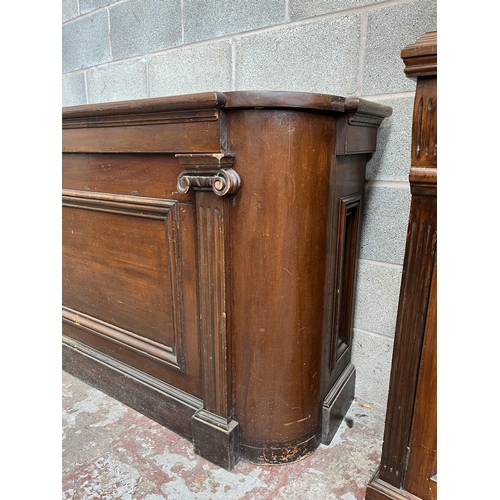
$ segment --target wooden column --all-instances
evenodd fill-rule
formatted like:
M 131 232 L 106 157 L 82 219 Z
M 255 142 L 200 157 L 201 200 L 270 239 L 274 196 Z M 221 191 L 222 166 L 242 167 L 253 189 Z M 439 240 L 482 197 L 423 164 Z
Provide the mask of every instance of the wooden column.
M 437 255 L 437 32 L 428 32 L 414 44 L 408 46 L 401 52 L 406 66 L 405 72 L 408 76 L 417 77 L 412 136 L 412 164 L 409 177 L 412 197 L 397 321 L 381 462 L 378 473 L 367 487 L 366 500 L 395 499 L 416 499 L 435 500 L 437 496 L 437 442 L 436 343 L 437 329 L 436 325 L 437 307 L 436 289 Z
M 232 169 L 234 156 L 221 154 L 178 154 L 177 156 L 185 170 L 178 177 L 178 191 L 185 194 L 192 188 L 196 193 L 198 288 L 200 308 L 199 325 L 202 352 L 201 356 L 203 379 L 203 407 L 192 417 L 192 433 L 195 452 L 213 462 L 230 469 L 237 463 L 239 456 L 238 423 L 231 418 L 232 400 L 230 345 L 230 336 L 228 330 L 230 323 L 230 281 L 228 231 L 229 217 L 229 195 L 236 193 L 240 185 L 239 175 Z

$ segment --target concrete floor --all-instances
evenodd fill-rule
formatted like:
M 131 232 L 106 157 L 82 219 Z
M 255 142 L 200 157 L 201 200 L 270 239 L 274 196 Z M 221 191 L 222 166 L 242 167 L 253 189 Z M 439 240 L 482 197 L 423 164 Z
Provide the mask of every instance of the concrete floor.
M 63 371 L 62 499 L 127 500 L 147 500 L 180 499 L 213 500 L 223 498 L 229 500 L 271 500 L 275 499 L 298 500 L 360 500 L 364 499 L 366 486 L 378 466 L 382 443 L 385 408 L 355 399 L 346 418 L 330 446 L 321 445 L 314 454 L 294 464 L 265 466 L 252 464 L 240 461 L 230 473 L 194 454 L 192 444 L 153 421 Z

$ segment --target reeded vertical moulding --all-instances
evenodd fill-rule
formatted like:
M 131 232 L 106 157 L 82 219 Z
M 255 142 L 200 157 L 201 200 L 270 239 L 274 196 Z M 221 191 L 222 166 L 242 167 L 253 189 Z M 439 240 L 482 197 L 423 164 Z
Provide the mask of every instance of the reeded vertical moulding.
M 383 445 L 379 469 L 367 486 L 366 500 L 395 499 L 436 500 L 437 496 L 437 292 L 437 31 L 424 33 L 415 43 L 409 45 L 402 50 L 401 55 L 404 61 L 406 74 L 417 79 L 413 116 L 411 165 L 409 179 L 412 194 L 393 353 Z
M 353 302 L 364 190 L 365 164 L 376 146 L 377 127 L 392 109 L 359 98 L 294 92 L 217 92 L 63 108 L 63 362 L 66 370 L 193 441 L 195 452 L 229 470 L 241 459 L 257 463 L 282 464 L 301 459 L 332 439 L 354 397 L 355 369 L 351 362 Z

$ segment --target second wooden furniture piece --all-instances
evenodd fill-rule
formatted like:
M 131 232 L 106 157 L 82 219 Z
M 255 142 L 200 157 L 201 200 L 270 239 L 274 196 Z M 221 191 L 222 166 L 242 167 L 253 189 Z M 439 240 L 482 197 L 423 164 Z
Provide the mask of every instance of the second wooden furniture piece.
M 287 463 L 313 452 L 320 442 L 330 443 L 354 396 L 355 370 L 351 362 L 353 299 L 366 161 L 375 148 L 378 126 L 392 109 L 360 99 L 317 94 L 269 92 L 211 93 L 64 108 L 63 112 L 63 368 L 194 442 L 195 452 L 229 470 L 240 458 L 259 463 Z
M 406 66 L 405 73 L 417 78 L 413 120 L 411 169 L 409 177 L 412 197 L 397 321 L 381 462 L 379 471 L 367 487 L 366 500 L 436 500 L 437 494 L 437 269 L 437 31 L 424 34 L 417 42 L 406 47 L 401 54 Z

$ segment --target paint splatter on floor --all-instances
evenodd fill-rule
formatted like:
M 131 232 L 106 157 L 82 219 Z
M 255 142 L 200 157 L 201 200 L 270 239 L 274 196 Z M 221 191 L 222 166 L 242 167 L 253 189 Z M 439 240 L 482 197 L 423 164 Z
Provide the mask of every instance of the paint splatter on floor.
M 296 500 L 363 500 L 367 484 L 378 466 L 382 443 L 385 409 L 370 403 L 370 407 L 362 406 L 366 401 L 354 401 L 347 415 L 352 421 L 352 428 L 344 421 L 329 447 L 321 444 L 316 452 L 303 460 L 292 464 L 277 466 L 262 466 L 240 461 L 230 473 L 194 454 L 192 443 L 63 371 L 63 443 L 62 500 L 190 500 L 214 500 L 223 498 L 229 500 L 273 500 L 277 499 Z

